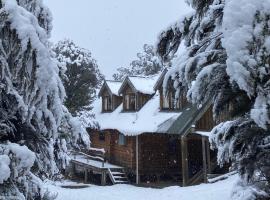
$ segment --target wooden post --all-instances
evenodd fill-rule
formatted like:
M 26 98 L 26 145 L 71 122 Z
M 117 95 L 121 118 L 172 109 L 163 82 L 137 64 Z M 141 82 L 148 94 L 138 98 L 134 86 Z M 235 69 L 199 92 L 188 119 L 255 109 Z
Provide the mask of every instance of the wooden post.
M 207 173 L 210 174 L 211 172 L 211 162 L 210 151 L 210 147 L 209 138 L 206 138 L 206 146 L 207 160 Z
M 85 175 L 84 179 L 84 183 L 87 183 L 88 179 L 88 170 L 86 168 L 84 172 L 85 174 L 83 175 Z
M 140 180 L 139 175 L 139 137 L 137 134 L 136 139 L 136 184 L 139 184 Z
M 206 137 L 202 136 L 202 148 L 203 164 L 203 177 L 205 184 L 207 181 L 207 164 L 206 151 L 205 138 Z
M 188 157 L 187 153 L 188 155 L 187 144 L 187 138 L 184 136 L 182 136 L 181 139 L 181 146 L 182 162 L 182 172 L 183 186 L 187 186 L 188 178 Z
M 103 170 L 101 174 L 101 185 L 104 186 L 106 185 L 106 171 Z

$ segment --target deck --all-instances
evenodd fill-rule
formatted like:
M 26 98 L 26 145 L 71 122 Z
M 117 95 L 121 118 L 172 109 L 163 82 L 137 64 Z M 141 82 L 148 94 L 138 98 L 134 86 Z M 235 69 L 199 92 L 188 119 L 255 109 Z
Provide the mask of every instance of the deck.
M 101 185 L 106 185 L 106 177 L 108 174 L 113 184 L 122 183 L 128 183 L 128 181 L 125 173 L 124 172 L 124 168 L 120 166 L 109 163 L 105 161 L 105 152 L 104 152 L 100 150 L 94 149 L 95 153 L 93 153 L 93 150 L 88 151 L 88 153 L 80 152 L 73 152 L 71 157 L 72 157 L 71 161 L 72 167 L 72 173 L 75 174 L 76 166 L 83 168 L 84 172 L 84 182 L 87 183 L 88 179 L 88 175 L 90 171 L 94 173 L 95 174 L 100 174 L 101 176 Z

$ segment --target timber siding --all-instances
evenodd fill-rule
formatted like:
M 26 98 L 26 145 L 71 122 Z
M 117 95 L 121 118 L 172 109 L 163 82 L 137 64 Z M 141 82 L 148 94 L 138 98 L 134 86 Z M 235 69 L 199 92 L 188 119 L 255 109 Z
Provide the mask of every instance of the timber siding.
M 152 96 L 152 95 L 145 94 L 138 92 L 134 92 L 130 86 L 131 85 L 127 84 L 126 85 L 123 90 L 122 94 L 123 98 L 123 107 L 124 111 L 136 111 L 141 109 L 144 105 Z M 127 107 L 127 102 L 125 100 L 125 96 L 128 95 L 134 95 L 135 97 L 135 110 L 128 110 Z
M 176 174 L 181 174 L 181 142 L 180 138 L 176 135 L 172 135 L 151 133 L 146 133 L 138 136 L 139 142 L 139 173 L 142 175 L 153 175 L 160 174 L 158 175 L 167 174 L 173 175 Z M 97 131 L 91 133 L 91 143 L 92 147 L 97 148 L 104 148 L 106 151 L 106 157 L 109 162 L 113 164 L 119 165 L 127 168 L 135 174 L 136 168 L 136 136 L 126 136 L 126 145 L 119 145 L 118 142 L 119 132 L 112 130 L 108 131 L 105 131 L 105 141 L 99 141 L 99 132 Z M 172 142 L 174 143 L 172 147 Z M 175 144 L 175 148 L 173 147 Z
M 176 136 L 164 134 L 154 134 L 146 133 L 139 136 L 140 151 L 139 153 L 140 157 L 139 166 L 139 170 L 140 174 L 148 174 L 152 175 L 157 174 L 161 175 L 164 174 L 181 174 L 181 143 L 180 139 Z M 171 150 L 172 146 L 170 148 L 170 140 L 175 140 L 175 149 Z
M 210 106 L 200 119 L 196 122 L 196 130 L 209 131 L 211 131 L 214 126 L 216 125 L 213 118 L 212 106 Z
M 135 169 L 136 164 L 135 155 L 135 137 L 131 137 L 125 136 L 126 138 L 126 144 L 124 145 L 120 145 L 118 144 L 119 132 L 114 130 L 107 130 L 109 131 L 104 131 L 105 135 L 105 141 L 100 140 L 99 137 L 99 131 L 91 131 L 90 135 L 91 141 L 91 146 L 95 148 L 103 148 L 106 152 L 106 160 L 113 164 L 120 165 L 129 168 Z

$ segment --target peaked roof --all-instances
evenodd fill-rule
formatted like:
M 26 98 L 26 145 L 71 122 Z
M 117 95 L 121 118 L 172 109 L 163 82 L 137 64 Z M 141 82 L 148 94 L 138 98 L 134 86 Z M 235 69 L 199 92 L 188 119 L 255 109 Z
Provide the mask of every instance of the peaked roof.
M 154 86 L 159 76 L 160 75 L 157 75 L 153 76 L 144 77 L 140 76 L 128 76 L 124 79 L 123 83 L 120 88 L 119 90 L 119 94 L 121 94 L 122 93 L 124 89 L 127 84 L 132 88 L 134 92 L 139 92 L 145 94 L 153 94 L 155 93 Z
M 197 107 L 199 106 L 190 104 L 182 111 L 182 115 L 181 115 L 176 119 L 172 125 L 168 130 L 167 133 L 172 134 L 180 134 L 184 136 L 188 134 L 190 129 L 192 126 L 194 124 L 199 120 L 208 109 L 211 106 L 212 102 L 213 101 L 209 100 L 203 106 L 202 104 L 199 108 Z
M 105 80 L 98 94 L 99 98 L 101 96 L 105 89 L 106 89 L 111 93 L 109 94 L 114 95 L 119 96 L 118 92 L 120 87 L 121 87 L 122 83 L 121 81 Z
M 107 80 L 106 82 L 108 86 L 112 93 L 113 94 L 118 96 L 118 92 L 121 86 L 122 82 L 120 81 L 115 81 Z
M 95 113 L 96 120 L 99 124 L 101 130 L 115 129 L 126 135 L 135 136 L 144 133 L 158 133 L 173 134 L 186 135 L 190 132 L 191 126 L 197 122 L 212 104 L 210 100 L 200 107 L 190 104 L 180 112 L 168 112 L 160 111 L 160 99 L 159 94 L 155 92 L 162 83 L 167 70 L 166 68 L 160 75 L 149 77 L 142 77 L 138 76 L 126 77 L 123 82 L 123 83 L 115 81 L 105 81 L 99 93 L 100 97 L 101 92 L 107 87 L 111 93 L 116 95 L 122 93 L 128 83 L 134 92 L 140 92 L 146 94 L 155 94 L 138 112 L 122 112 L 123 108 L 123 103 L 115 110 L 110 113 L 101 113 L 101 104 L 100 99 L 95 101 L 93 112 Z

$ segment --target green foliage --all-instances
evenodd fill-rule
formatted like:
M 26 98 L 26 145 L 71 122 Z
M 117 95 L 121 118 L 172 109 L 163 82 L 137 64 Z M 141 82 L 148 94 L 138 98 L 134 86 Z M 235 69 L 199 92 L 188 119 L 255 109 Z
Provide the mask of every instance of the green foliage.
M 96 96 L 96 90 L 99 88 L 104 77 L 101 74 L 98 68 L 96 61 L 92 57 L 90 51 L 79 47 L 71 40 L 65 40 L 57 43 L 54 48 L 54 51 L 62 69 L 64 75 L 62 75 L 64 86 L 66 90 L 66 95 L 65 104 L 69 110 L 73 115 L 78 115 L 78 113 L 82 111 L 91 109 L 91 104 Z

